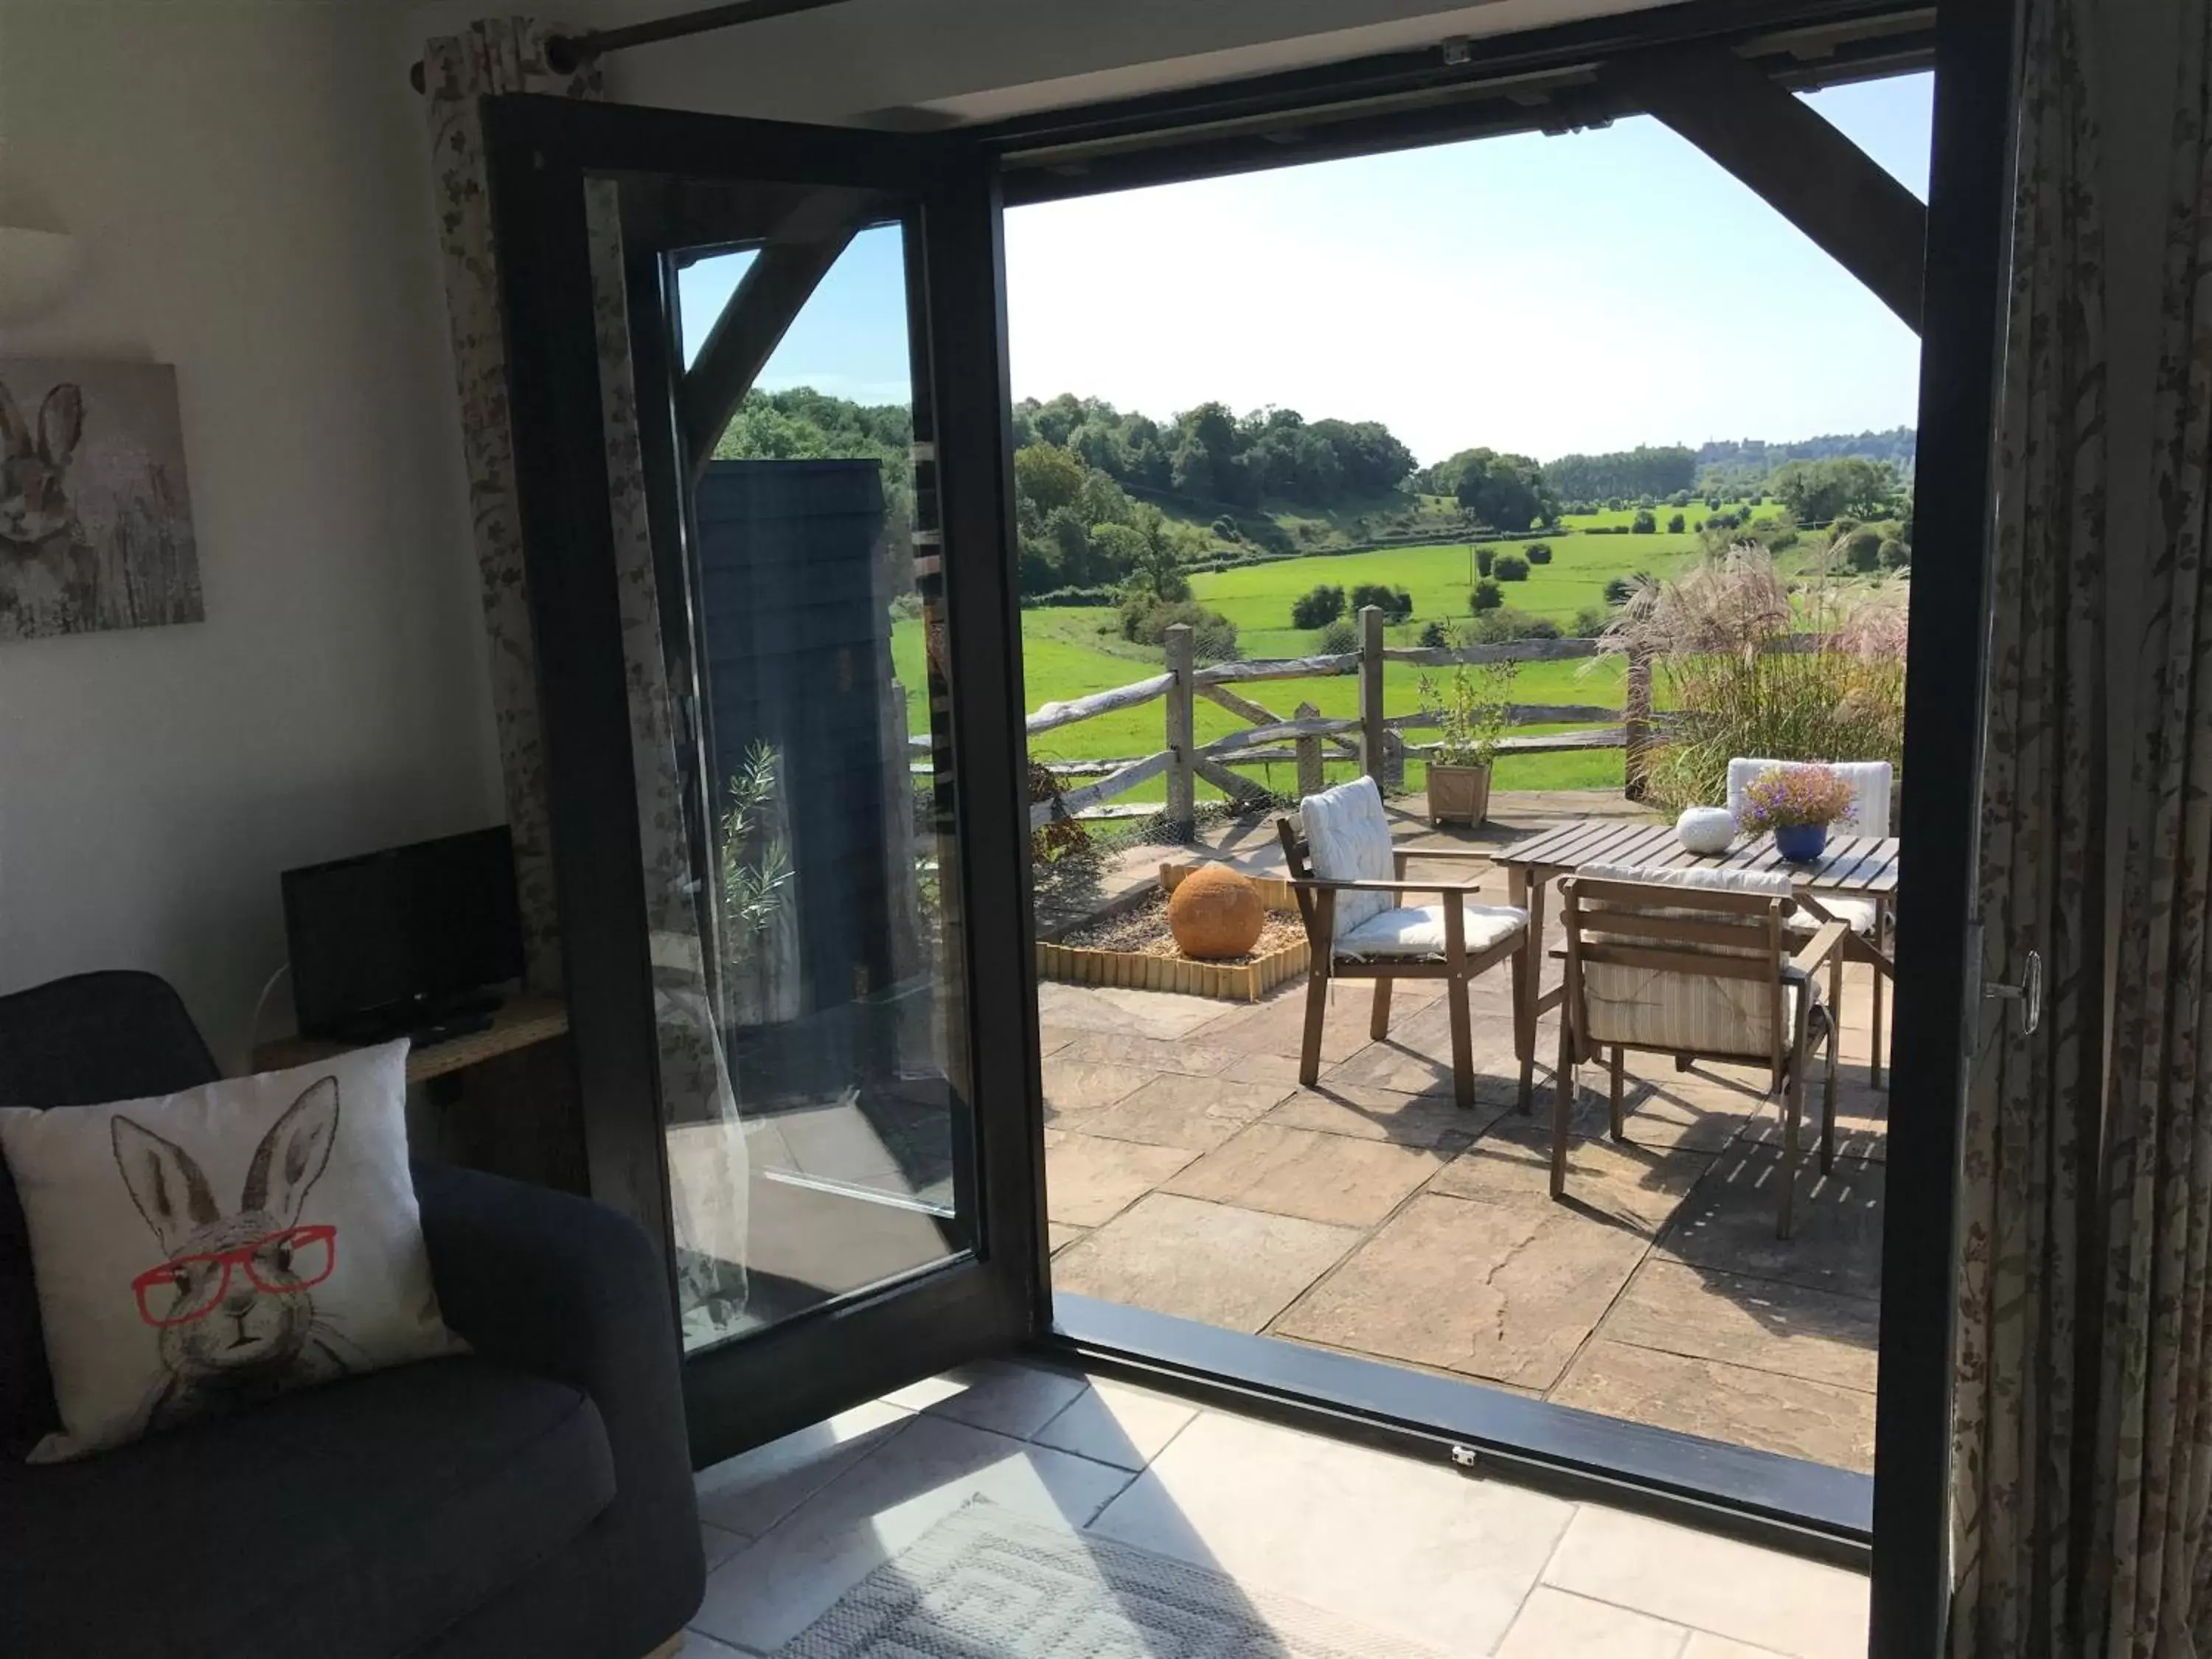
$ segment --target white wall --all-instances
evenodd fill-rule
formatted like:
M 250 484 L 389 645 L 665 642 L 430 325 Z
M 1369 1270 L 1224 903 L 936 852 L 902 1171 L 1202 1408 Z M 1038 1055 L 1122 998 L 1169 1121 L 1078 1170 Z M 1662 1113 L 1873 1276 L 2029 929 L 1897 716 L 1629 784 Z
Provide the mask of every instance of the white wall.
M 151 968 L 176 981 L 222 1059 L 238 1061 L 256 991 L 284 956 L 276 875 L 289 866 L 501 819 L 420 112 L 388 68 L 396 14 L 331 5 L 0 2 L 0 194 L 75 231 L 86 252 L 79 289 L 57 313 L 0 331 L 0 353 L 158 359 L 176 366 L 208 619 L 201 625 L 0 645 L 0 992 L 100 966 Z

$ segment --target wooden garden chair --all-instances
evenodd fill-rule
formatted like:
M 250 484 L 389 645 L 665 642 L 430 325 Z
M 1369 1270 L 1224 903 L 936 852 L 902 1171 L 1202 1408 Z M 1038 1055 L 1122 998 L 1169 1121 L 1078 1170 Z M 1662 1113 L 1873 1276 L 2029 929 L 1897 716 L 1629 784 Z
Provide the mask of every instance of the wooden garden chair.
M 1833 1167 L 1837 1024 L 1820 994 L 1820 970 L 1836 958 L 1850 932 L 1846 923 L 1829 920 L 1802 942 L 1790 929 L 1796 907 L 1787 873 L 1709 869 L 1620 870 L 1593 866 L 1559 883 L 1565 956 L 1557 1097 L 1553 1130 L 1551 1191 L 1556 1200 L 1565 1192 L 1576 1064 L 1609 1052 L 1611 1134 L 1623 1139 L 1624 1052 L 1629 1050 L 1767 1066 L 1770 1097 L 1777 1099 L 1783 1115 L 1784 1174 L 1778 1196 L 1778 1234 L 1790 1237 L 1807 1068 L 1826 1045 L 1820 1167 Z
M 1455 1103 L 1463 1109 L 1474 1104 L 1471 1018 L 1468 1000 L 1468 982 L 1501 961 L 1511 962 L 1516 1028 L 1527 1018 L 1522 945 L 1528 927 L 1528 913 L 1517 908 L 1469 902 L 1479 889 L 1473 881 L 1409 881 L 1407 866 L 1412 860 L 1487 860 L 1488 854 L 1474 849 L 1395 849 L 1375 781 L 1364 776 L 1303 800 L 1297 826 L 1284 816 L 1277 826 L 1309 943 L 1310 963 L 1299 1077 L 1309 1088 L 1316 1083 L 1329 981 L 1370 978 L 1375 983 L 1370 1035 L 1378 1041 L 1388 1034 L 1392 982 L 1401 978 L 1447 979 Z M 1437 896 L 1437 903 L 1407 904 L 1408 893 Z

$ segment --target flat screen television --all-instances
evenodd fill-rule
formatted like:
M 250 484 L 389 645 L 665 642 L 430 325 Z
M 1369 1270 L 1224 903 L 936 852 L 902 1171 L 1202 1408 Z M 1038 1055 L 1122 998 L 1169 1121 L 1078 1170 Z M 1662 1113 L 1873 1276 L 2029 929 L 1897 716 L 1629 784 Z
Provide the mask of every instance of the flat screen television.
M 463 1010 L 497 1006 L 489 988 L 520 977 L 522 950 L 511 836 L 505 825 L 284 872 L 281 878 L 295 1012 L 302 1035 L 365 1041 L 398 1034 Z

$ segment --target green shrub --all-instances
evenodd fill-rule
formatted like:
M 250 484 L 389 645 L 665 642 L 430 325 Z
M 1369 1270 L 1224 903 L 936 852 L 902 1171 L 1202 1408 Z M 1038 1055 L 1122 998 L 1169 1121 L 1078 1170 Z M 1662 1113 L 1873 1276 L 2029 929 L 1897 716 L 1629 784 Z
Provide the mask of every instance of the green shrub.
M 1577 611 L 1570 632 L 1573 638 L 1596 638 L 1605 632 L 1612 620 L 1610 613 L 1604 606 L 1593 605 L 1583 607 Z
M 1371 605 L 1382 611 L 1386 623 L 1395 623 L 1407 620 L 1413 612 L 1413 601 L 1408 591 L 1403 587 L 1394 588 L 1383 584 L 1370 583 L 1356 585 L 1352 591 L 1349 603 L 1351 611 L 1355 613 Z
M 1900 569 L 1910 567 L 1912 549 L 1906 543 L 1895 538 L 1887 538 L 1881 542 L 1879 550 L 1881 562 L 1884 567 L 1892 569 Z
M 1487 547 L 1477 547 L 1474 555 L 1477 569 L 1480 575 L 1486 577 L 1492 574 L 1496 555 L 1494 550 Z
M 1468 628 L 1472 643 L 1495 644 L 1529 639 L 1556 639 L 1561 637 L 1561 629 L 1553 621 L 1510 606 L 1499 606 L 1478 615 Z
M 1553 555 L 1553 550 L 1548 543 L 1539 541 L 1528 544 L 1524 550 L 1529 562 L 1535 565 L 1546 565 L 1551 563 Z
M 1500 555 L 1494 562 L 1493 573 L 1498 582 L 1524 581 L 1528 579 L 1530 567 L 1527 558 L 1510 553 Z
M 1318 585 L 1293 601 L 1291 614 L 1291 626 L 1299 629 L 1310 629 L 1325 627 L 1342 616 L 1346 607 L 1345 589 L 1337 585 Z
M 1478 580 L 1469 597 L 1470 610 L 1479 617 L 1481 613 L 1498 608 L 1504 605 L 1502 591 L 1494 579 L 1486 576 Z
M 1133 594 L 1123 602 L 1122 629 L 1124 637 L 1136 643 L 1156 647 L 1163 645 L 1167 628 L 1178 624 L 1190 625 L 1194 631 L 1194 653 L 1199 661 L 1230 660 L 1237 656 L 1237 637 L 1236 627 L 1226 617 L 1188 599 L 1170 603 Z
M 1667 527 L 1668 533 L 1680 533 L 1684 532 L 1686 524 L 1685 514 L 1678 511 L 1672 514 L 1668 521 Z
M 1862 527 L 1854 530 L 1834 544 L 1844 562 L 1854 571 L 1863 574 L 1871 573 L 1880 568 L 1882 538 L 1878 532 L 1868 527 Z
M 1605 587 L 1604 595 L 1608 605 L 1617 606 L 1625 605 L 1640 587 L 1650 585 L 1653 580 L 1649 572 L 1638 571 L 1631 575 L 1616 577 L 1610 580 Z
M 1236 520 L 1227 514 L 1216 518 L 1210 526 L 1211 533 L 1219 539 L 1232 543 L 1238 542 L 1243 539 L 1243 532 Z
M 1340 618 L 1328 623 L 1321 632 L 1321 650 L 1326 654 L 1342 654 L 1357 651 L 1360 648 L 1359 631 L 1356 623 L 1348 618 Z
M 1632 533 L 1656 533 L 1657 528 L 1656 517 L 1652 511 L 1647 507 L 1638 510 L 1631 524 Z
M 1425 625 L 1419 637 L 1419 643 L 1425 647 L 1437 648 L 1449 647 L 1452 642 L 1449 631 L 1441 621 L 1431 621 Z

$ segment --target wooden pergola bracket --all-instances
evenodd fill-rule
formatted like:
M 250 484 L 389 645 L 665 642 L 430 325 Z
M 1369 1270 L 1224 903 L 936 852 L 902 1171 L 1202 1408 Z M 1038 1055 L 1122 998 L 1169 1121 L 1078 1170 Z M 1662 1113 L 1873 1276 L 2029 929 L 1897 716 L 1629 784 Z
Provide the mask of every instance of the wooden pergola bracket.
M 1698 45 L 1622 57 L 1603 70 L 1607 84 L 1674 131 L 1747 185 L 1869 289 L 1917 333 L 1920 332 L 1927 207 L 1827 120 L 1724 46 Z

